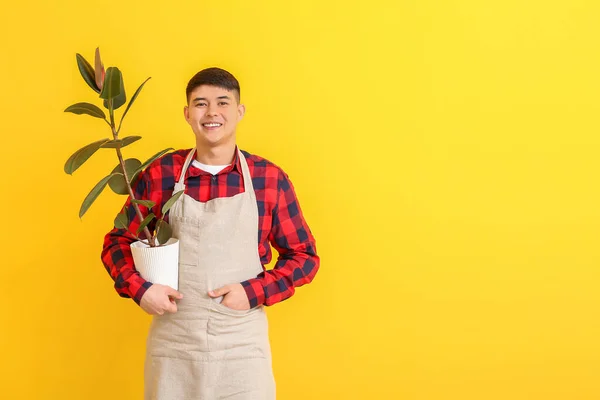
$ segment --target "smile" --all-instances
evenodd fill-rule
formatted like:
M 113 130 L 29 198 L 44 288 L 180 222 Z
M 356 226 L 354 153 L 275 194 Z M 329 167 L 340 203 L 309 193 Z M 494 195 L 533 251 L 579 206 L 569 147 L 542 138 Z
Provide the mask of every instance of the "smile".
M 207 128 L 214 128 L 222 126 L 222 124 L 220 123 L 205 123 L 201 125 Z

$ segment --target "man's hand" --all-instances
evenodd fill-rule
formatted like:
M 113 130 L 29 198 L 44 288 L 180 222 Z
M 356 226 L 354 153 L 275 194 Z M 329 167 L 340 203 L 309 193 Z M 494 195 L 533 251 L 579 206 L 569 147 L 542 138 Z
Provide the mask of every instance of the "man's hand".
M 249 310 L 250 306 L 246 292 L 242 285 L 238 283 L 239 284 L 235 284 L 227 285 L 218 289 L 213 290 L 208 293 L 210 297 L 216 298 L 222 296 L 224 296 L 221 304 L 233 309 L 238 310 Z
M 174 313 L 177 312 L 177 306 L 174 299 L 182 299 L 183 295 L 171 287 L 159 284 L 153 284 L 144 294 L 140 302 L 141 308 L 150 315 L 162 315 L 166 312 Z

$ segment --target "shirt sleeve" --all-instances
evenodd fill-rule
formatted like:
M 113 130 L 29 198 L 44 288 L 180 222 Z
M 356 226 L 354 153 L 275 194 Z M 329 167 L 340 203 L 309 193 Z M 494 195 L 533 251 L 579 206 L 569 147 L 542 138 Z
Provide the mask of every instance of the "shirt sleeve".
M 280 169 L 278 178 L 277 201 L 273 214 L 272 227 L 268 239 L 279 254 L 278 259 L 273 269 L 265 271 L 254 278 L 241 283 L 245 290 L 252 308 L 263 304 L 269 306 L 285 300 L 294 294 L 295 288 L 311 282 L 319 269 L 320 259 L 316 252 L 316 245 L 315 240 L 304 218 L 292 184 L 285 172 Z
M 152 283 L 147 281 L 142 278 L 135 268 L 131 253 L 130 244 L 138 240 L 128 232 L 136 232 L 141 223 L 132 205 L 130 196 L 129 195 L 124 205 L 127 212 L 129 224 L 129 230 L 115 228 L 106 234 L 101 255 L 102 261 L 107 271 L 114 281 L 114 288 L 121 297 L 131 298 L 139 305 L 142 297 L 148 288 L 152 287 Z M 137 199 L 148 199 L 148 193 L 150 193 L 150 181 L 145 171 L 141 175 L 134 189 L 134 194 Z M 148 214 L 148 209 L 140 204 L 139 206 L 140 210 L 144 216 Z M 147 227 L 152 231 L 154 227 L 155 220 Z M 139 236 L 143 239 L 146 238 L 142 231 Z

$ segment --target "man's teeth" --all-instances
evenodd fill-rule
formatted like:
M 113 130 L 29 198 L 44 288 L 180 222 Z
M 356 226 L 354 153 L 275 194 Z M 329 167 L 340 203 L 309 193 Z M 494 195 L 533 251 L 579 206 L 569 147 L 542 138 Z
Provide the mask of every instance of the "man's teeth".
M 219 127 L 222 125 L 219 123 L 205 123 L 207 124 L 203 124 L 203 126 L 208 127 Z

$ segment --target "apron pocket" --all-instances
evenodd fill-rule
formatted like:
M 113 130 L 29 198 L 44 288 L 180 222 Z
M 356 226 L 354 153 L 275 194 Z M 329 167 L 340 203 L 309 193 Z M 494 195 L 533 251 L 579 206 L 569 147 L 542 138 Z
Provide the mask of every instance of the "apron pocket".
M 218 312 L 222 314 L 233 316 L 244 316 L 252 313 L 257 311 L 258 309 L 257 308 L 253 309 L 245 310 L 236 310 L 226 306 L 218 302 L 214 301 L 213 300 L 212 305 L 213 310 Z
M 215 303 L 208 321 L 207 337 L 211 354 L 217 360 L 226 360 L 260 358 L 270 358 L 270 349 L 268 335 L 268 325 L 264 309 L 260 307 L 245 311 L 233 310 L 223 305 Z

